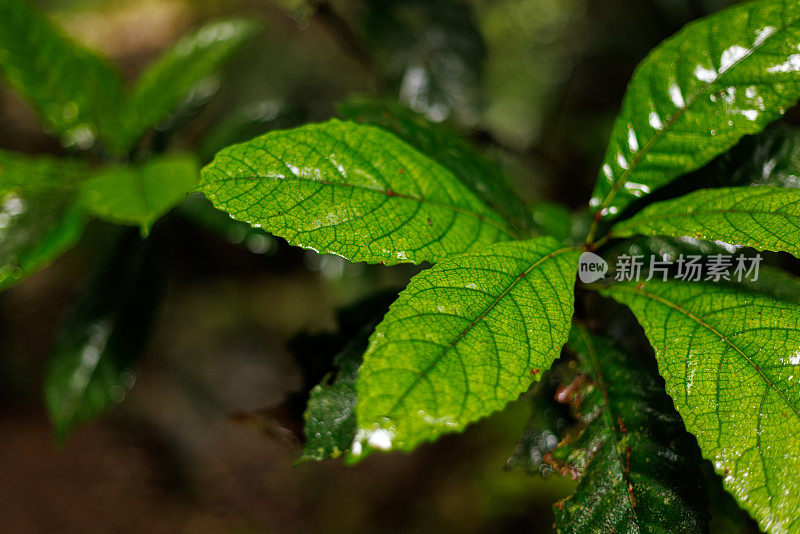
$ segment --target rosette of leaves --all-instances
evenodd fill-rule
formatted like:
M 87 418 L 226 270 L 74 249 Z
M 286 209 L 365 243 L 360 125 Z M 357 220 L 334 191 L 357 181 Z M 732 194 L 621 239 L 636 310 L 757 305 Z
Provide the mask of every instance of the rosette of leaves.
M 769 269 L 757 283 L 686 283 L 658 280 L 574 285 L 581 250 L 594 250 L 601 255 L 634 247 L 669 258 L 684 249 L 711 251 L 739 246 L 800 256 L 795 130 L 779 128 L 750 139 L 782 116 L 800 98 L 800 4 L 786 0 L 757 0 L 737 5 L 690 24 L 654 49 L 634 72 L 589 204 L 594 219 L 584 238 L 576 242 L 565 215 L 521 221 L 506 207 L 520 204 L 498 173 L 485 173 L 486 159 L 445 137 L 453 135 L 418 118 L 361 109 L 347 114 L 359 122 L 333 120 L 269 134 L 223 149 L 203 171 L 199 188 L 221 211 L 302 247 L 337 254 L 353 262 L 433 264 L 410 281 L 371 335 L 358 370 L 349 394 L 355 394 L 353 440 L 337 443 L 336 451 L 356 459 L 377 450 L 408 450 L 444 434 L 455 432 L 501 408 L 527 390 L 557 358 L 570 330 L 574 301 L 596 292 L 630 307 L 654 348 L 660 379 L 645 378 L 633 356 L 609 349 L 598 350 L 579 392 L 586 428 L 578 440 L 600 439 L 595 453 L 570 460 L 581 479 L 578 491 L 558 512 L 558 523 L 579 532 L 613 531 L 704 531 L 707 518 L 694 500 L 702 492 L 692 484 L 701 461 L 682 428 L 695 436 L 702 456 L 710 460 L 729 493 L 769 532 L 799 531 L 800 388 L 800 311 L 796 279 Z M 573 507 L 605 490 L 611 492 L 595 520 L 578 517 Z M 671 187 L 694 173 L 715 173 L 726 167 L 737 172 Z M 720 159 L 740 142 L 745 158 Z M 636 404 L 624 405 L 628 394 Z

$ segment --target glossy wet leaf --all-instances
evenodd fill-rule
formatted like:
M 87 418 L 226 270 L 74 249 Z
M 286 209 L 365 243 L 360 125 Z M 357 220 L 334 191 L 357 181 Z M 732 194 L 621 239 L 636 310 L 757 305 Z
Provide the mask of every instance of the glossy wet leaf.
M 114 139 L 121 126 L 119 111 L 122 99 L 121 79 L 116 70 L 103 58 L 64 35 L 50 20 L 31 6 L 28 0 L 0 0 L 0 73 L 38 112 L 48 127 L 60 135 L 65 145 L 85 149 L 92 146 L 96 136 L 101 135 L 115 149 Z
M 734 145 L 744 135 L 758 132 L 796 102 L 800 93 L 800 5 L 790 0 L 761 0 L 740 4 L 690 24 L 653 50 L 639 66 L 633 76 L 611 135 L 611 139 L 591 202 L 600 217 L 612 217 L 636 199 L 705 164 Z
M 609 234 L 614 237 L 629 237 L 635 235 L 656 235 L 674 237 L 688 236 L 694 238 L 748 246 L 759 250 L 784 251 L 800 257 L 800 190 L 767 186 L 733 188 L 704 189 L 676 199 L 655 203 L 633 217 L 614 226 Z
M 46 265 L 77 242 L 82 232 L 85 219 L 85 210 L 77 205 L 73 188 L 88 172 L 87 168 L 79 162 L 68 160 L 59 160 L 47 156 L 33 157 L 0 150 L 0 289 L 4 289 Z
M 696 436 L 704 456 L 712 461 L 717 472 L 723 477 L 725 486 L 768 532 L 788 532 L 796 524 L 800 480 L 796 475 L 800 467 L 800 355 L 800 285 L 795 278 L 762 271 L 756 284 L 692 283 L 677 281 L 615 284 L 602 289 L 601 293 L 629 306 L 638 319 L 655 350 L 660 372 L 666 381 L 666 389 L 689 430 Z
M 215 205 L 235 218 L 264 229 L 297 245 L 324 253 L 335 253 L 351 261 L 393 264 L 407 262 L 437 261 L 451 254 L 479 249 L 495 242 L 511 239 L 514 233 L 502 217 L 489 207 L 446 168 L 387 131 L 370 125 L 333 120 L 320 124 L 311 124 L 291 130 L 275 131 L 221 151 L 202 172 L 203 177 L 199 188 Z
M 510 186 L 498 163 L 491 161 L 474 147 L 443 125 L 430 122 L 422 116 L 405 107 L 389 102 L 361 99 L 353 99 L 337 107 L 341 114 L 347 118 L 363 123 L 373 124 L 390 131 L 448 169 L 491 207 L 500 213 L 523 235 L 531 230 L 531 217 L 524 204 Z
M 557 357 L 566 338 L 573 309 L 573 287 L 579 253 L 560 244 L 553 238 L 546 237 L 527 241 L 497 244 L 477 252 L 450 258 L 417 275 L 400 295 L 371 338 L 357 382 L 358 402 L 356 411 L 359 429 L 353 455 L 368 449 L 411 450 L 421 442 L 435 439 L 442 434 L 460 431 L 467 425 L 501 408 L 524 392 L 539 375 L 535 371 L 548 368 Z
M 45 402 L 57 438 L 62 441 L 77 425 L 87 422 L 123 400 L 135 379 L 135 368 L 147 341 L 149 328 L 158 303 L 163 281 L 163 269 L 154 255 L 151 241 L 142 240 L 135 232 L 129 232 L 120 242 L 108 261 L 95 272 L 87 288 L 77 301 L 62 325 L 47 367 L 44 386 Z
M 216 74 L 220 69 L 241 47 L 254 32 L 255 27 L 254 23 L 239 19 L 213 22 L 202 27 L 193 34 L 185 37 L 159 57 L 157 61 L 146 69 L 128 97 L 125 111 L 127 119 L 125 131 L 120 133 L 121 143 L 126 147 L 130 147 L 145 131 L 166 118 L 198 85 Z
M 81 202 L 95 215 L 114 222 L 126 224 L 140 225 L 146 233 L 153 222 L 182 200 L 198 181 L 198 166 L 194 157 L 187 155 L 170 155 L 154 158 L 141 166 L 111 167 L 100 170 L 81 185 Z
M 701 457 L 694 438 L 687 432 L 664 388 L 663 381 L 646 365 L 643 357 L 630 354 L 609 338 L 592 336 L 584 327 L 572 330 L 569 345 L 577 354 L 577 375 L 572 383 L 563 389 L 559 398 L 570 404 L 583 427 L 577 434 L 568 435 L 549 455 L 550 460 L 561 472 L 581 480 L 574 494 L 554 506 L 556 532 L 706 532 L 708 522 L 707 503 L 700 465 Z

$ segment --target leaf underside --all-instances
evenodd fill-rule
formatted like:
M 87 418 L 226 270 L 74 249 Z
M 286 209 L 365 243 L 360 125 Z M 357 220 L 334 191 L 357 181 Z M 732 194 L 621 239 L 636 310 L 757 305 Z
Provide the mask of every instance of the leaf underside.
M 573 309 L 573 284 L 579 252 L 571 248 L 565 248 L 552 238 L 539 238 L 529 241 L 497 244 L 475 253 L 453 257 L 416 276 L 401 294 L 371 338 L 357 381 L 359 444 L 367 448 L 410 450 L 423 441 L 432 440 L 442 434 L 459 431 L 468 424 L 500 409 L 527 389 L 541 370 L 548 368 L 557 357 L 566 338 Z

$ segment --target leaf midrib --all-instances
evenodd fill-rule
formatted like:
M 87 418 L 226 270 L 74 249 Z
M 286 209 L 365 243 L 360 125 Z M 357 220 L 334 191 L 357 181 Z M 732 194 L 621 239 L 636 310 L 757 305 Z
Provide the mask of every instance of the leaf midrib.
M 749 48 L 747 53 L 730 65 L 727 70 L 720 74 L 711 82 L 706 84 L 704 88 L 688 97 L 684 106 L 678 109 L 668 120 L 662 129 L 658 130 L 648 140 L 629 165 L 615 182 L 602 203 L 597 209 L 597 214 L 607 207 L 619 191 L 620 184 L 624 183 L 638 165 L 661 138 L 668 133 L 681 116 L 689 110 L 700 98 L 708 93 L 725 75 L 734 70 L 744 61 L 750 57 L 774 37 L 787 30 L 796 20 L 782 26 L 756 46 Z
M 643 296 L 677 311 L 719 337 L 723 341 L 727 344 L 743 357 L 746 361 L 762 378 L 770 388 L 776 392 L 800 421 L 800 410 L 793 405 L 788 398 L 762 370 L 759 366 L 732 341 L 725 335 L 716 329 L 708 323 L 679 304 L 660 296 L 646 291 L 642 289 L 633 289 L 623 286 L 612 287 L 610 291 L 619 291 L 635 295 Z
M 298 176 L 228 176 L 224 178 L 216 178 L 212 183 L 259 180 L 268 179 L 276 181 L 294 181 L 354 189 L 409 200 L 442 208 L 471 217 L 482 223 L 488 224 L 496 228 L 512 240 L 516 237 L 500 224 L 494 221 L 487 215 L 457 206 L 391 190 L 379 189 L 357 184 L 352 184 L 327 180 L 316 180 L 303 178 Z M 207 184 L 200 188 L 205 188 L 212 184 Z
M 406 401 L 408 396 L 411 392 L 435 367 L 450 349 L 454 348 L 479 322 L 483 320 L 506 295 L 510 293 L 520 280 L 524 278 L 537 267 L 546 261 L 565 252 L 572 250 L 577 250 L 573 247 L 564 247 L 546 255 L 539 259 L 518 275 L 514 279 L 486 308 L 483 312 L 458 334 L 447 346 L 443 348 L 423 370 L 419 372 L 412 382 L 398 398 L 388 412 L 391 416 Z
M 601 392 L 605 406 L 603 413 L 603 418 L 614 442 L 614 456 L 616 459 L 621 473 L 626 484 L 626 497 L 634 516 L 639 519 L 634 497 L 632 493 L 633 489 L 633 485 L 628 474 L 625 470 L 623 461 L 620 455 L 620 441 L 617 437 L 613 418 L 610 412 L 611 408 L 611 404 L 608 394 L 608 388 L 602 373 L 599 362 L 596 349 L 589 334 L 584 327 L 579 327 L 578 329 L 586 347 L 590 362 L 597 377 L 597 382 Z

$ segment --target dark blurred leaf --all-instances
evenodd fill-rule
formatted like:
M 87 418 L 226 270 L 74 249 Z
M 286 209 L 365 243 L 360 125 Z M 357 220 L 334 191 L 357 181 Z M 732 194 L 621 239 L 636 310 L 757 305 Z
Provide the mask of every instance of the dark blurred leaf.
M 663 381 L 646 368 L 639 359 L 621 350 L 609 339 L 591 336 L 583 327 L 575 327 L 568 345 L 578 354 L 576 382 L 559 392 L 558 399 L 572 406 L 576 416 L 584 425 L 577 435 L 569 437 L 550 453 L 549 458 L 558 469 L 581 480 L 574 494 L 555 506 L 557 532 L 703 532 L 707 530 L 708 514 L 700 468 L 701 456 L 694 438 L 688 434 L 664 389 Z
M 120 145 L 127 150 L 148 129 L 166 118 L 200 84 L 217 73 L 220 69 L 241 47 L 255 31 L 255 24 L 239 18 L 207 24 L 191 35 L 185 37 L 167 51 L 143 73 L 126 102 L 126 128 L 118 134 Z
M 122 401 L 135 380 L 135 367 L 144 349 L 163 285 L 164 270 L 159 263 L 152 239 L 144 240 L 134 231 L 128 231 L 121 240 L 109 260 L 94 273 L 88 287 L 76 302 L 62 326 L 47 368 L 44 386 L 45 402 L 58 439 L 62 440 L 78 425 L 92 419 L 112 406 Z
M 120 109 L 122 100 L 121 77 L 106 60 L 68 38 L 51 22 L 29 4 L 28 0 L 0 0 L 0 70 L 9 83 L 25 97 L 38 112 L 48 127 L 61 136 L 64 145 L 85 149 L 90 148 L 99 134 L 112 150 L 120 149 L 117 137 L 121 129 Z
M 76 184 L 83 179 L 88 169 L 78 161 L 60 160 L 46 156 L 32 157 L 0 150 L 0 291 L 48 264 L 77 241 L 81 235 L 86 217 L 84 209 L 77 204 L 73 190 Z
M 339 113 L 346 118 L 363 123 L 374 124 L 390 131 L 416 148 L 449 169 L 474 192 L 524 234 L 530 232 L 531 218 L 524 204 L 510 186 L 499 164 L 490 160 L 452 131 L 443 125 L 432 123 L 408 108 L 386 101 L 362 99 L 352 99 L 338 106 Z
M 453 0 L 368 0 L 365 26 L 367 39 L 387 73 L 400 87 L 400 102 L 434 120 L 441 120 L 453 114 L 462 122 L 472 124 L 477 120 L 482 104 L 480 90 L 486 51 L 482 36 L 474 24 L 470 7 L 465 3 Z
M 81 203 L 95 215 L 116 223 L 140 225 L 145 235 L 153 222 L 182 200 L 198 181 L 198 163 L 193 155 L 167 155 L 151 159 L 141 166 L 108 167 L 97 172 L 81 185 Z
M 203 138 L 195 151 L 203 162 L 207 162 L 219 151 L 229 145 L 242 142 L 272 130 L 290 128 L 302 123 L 306 115 L 301 109 L 276 101 L 266 100 L 248 104 L 234 110 L 228 114 Z
M 560 204 L 549 202 L 537 202 L 531 209 L 531 215 L 533 222 L 538 234 L 543 235 L 550 235 L 564 242 L 569 241 L 572 236 L 573 227 L 572 216 L 568 209 Z

